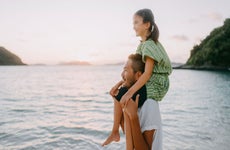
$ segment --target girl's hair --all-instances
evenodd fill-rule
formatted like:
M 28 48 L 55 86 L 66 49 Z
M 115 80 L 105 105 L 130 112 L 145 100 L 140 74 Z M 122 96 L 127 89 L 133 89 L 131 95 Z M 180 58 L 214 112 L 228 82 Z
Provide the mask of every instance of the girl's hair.
M 156 42 L 158 42 L 159 35 L 159 31 L 157 26 L 154 20 L 154 17 L 152 11 L 149 9 L 143 9 L 139 10 L 134 14 L 143 18 L 143 23 L 147 23 L 150 22 L 150 28 L 149 26 L 150 35 L 146 38 L 148 39 L 146 40 L 151 39 Z

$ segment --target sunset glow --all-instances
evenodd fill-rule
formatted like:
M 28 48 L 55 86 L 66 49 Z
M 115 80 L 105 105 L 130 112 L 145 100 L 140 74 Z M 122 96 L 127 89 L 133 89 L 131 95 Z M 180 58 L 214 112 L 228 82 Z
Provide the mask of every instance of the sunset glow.
M 93 64 L 102 64 L 123 62 L 130 53 L 134 53 L 139 42 L 139 37 L 136 37 L 133 30 L 132 19 L 133 15 L 138 9 L 145 8 L 150 8 L 154 12 L 156 23 L 160 30 L 160 40 L 167 51 L 172 62 L 185 62 L 189 56 L 192 47 L 197 44 L 211 32 L 215 28 L 222 25 L 224 20 L 230 16 L 229 8 L 230 1 L 226 0 L 213 1 L 205 0 L 200 1 L 196 0 L 191 1 L 177 0 L 172 1 L 170 0 L 156 1 L 148 0 L 144 1 L 140 0 L 96 0 L 70 0 L 66 1 L 62 0 L 22 0 L 18 1 L 0 0 L 0 18 L 1 22 L 0 35 L 0 45 L 18 55 L 25 63 L 30 64 L 42 63 L 45 64 L 57 64 L 61 62 L 78 61 L 87 61 Z

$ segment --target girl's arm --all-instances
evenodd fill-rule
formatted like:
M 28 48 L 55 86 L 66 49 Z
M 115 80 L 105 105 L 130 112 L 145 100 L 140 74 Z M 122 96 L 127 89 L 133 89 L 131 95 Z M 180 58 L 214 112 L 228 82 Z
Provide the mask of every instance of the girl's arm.
M 118 82 L 115 86 L 111 88 L 110 93 L 111 96 L 113 97 L 117 95 L 118 93 L 118 89 L 124 82 L 124 69 L 121 74 L 122 80 Z
M 144 73 L 143 73 L 133 86 L 127 91 L 125 95 L 122 96 L 124 97 L 122 97 L 120 102 L 122 106 L 123 107 L 128 100 L 129 99 L 132 97 L 135 92 L 139 90 L 142 86 L 146 84 L 146 83 L 150 78 L 151 77 L 154 66 L 154 60 L 151 58 L 147 56 L 146 55 L 145 69 Z

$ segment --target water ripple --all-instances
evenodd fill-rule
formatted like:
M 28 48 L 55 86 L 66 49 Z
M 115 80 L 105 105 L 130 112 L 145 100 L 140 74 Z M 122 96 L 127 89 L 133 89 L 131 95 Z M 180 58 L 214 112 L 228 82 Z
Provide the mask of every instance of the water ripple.
M 120 76 L 121 66 L 104 66 L 78 67 L 74 66 L 68 67 L 59 66 L 39 67 L 25 66 L 27 67 L 0 67 L 0 86 L 1 84 L 0 93 L 0 149 L 19 149 L 24 150 L 43 149 L 66 149 L 106 150 L 125 149 L 125 139 L 123 134 L 121 134 L 121 141 L 105 147 L 99 146 L 109 134 L 112 128 L 113 122 L 113 101 L 108 92 L 115 83 L 120 80 Z M 230 146 L 230 115 L 230 103 L 229 99 L 230 95 L 230 72 L 224 72 L 201 71 L 185 70 L 174 70 L 173 74 L 169 77 L 171 82 L 169 91 L 165 98 L 160 102 L 160 106 L 163 124 L 163 135 L 164 150 L 173 149 L 178 150 L 182 149 L 191 150 L 198 149 L 202 150 L 215 149 L 227 150 Z

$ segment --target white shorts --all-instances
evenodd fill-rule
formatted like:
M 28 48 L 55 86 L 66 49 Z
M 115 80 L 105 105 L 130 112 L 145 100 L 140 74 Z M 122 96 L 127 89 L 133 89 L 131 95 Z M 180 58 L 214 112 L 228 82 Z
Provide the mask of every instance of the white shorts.
M 155 129 L 155 133 L 153 136 L 152 150 L 162 150 L 162 125 L 160 111 L 158 102 L 152 99 L 147 99 L 144 103 L 142 107 L 138 109 L 138 113 L 141 130 L 142 134 L 144 131 L 151 130 Z

